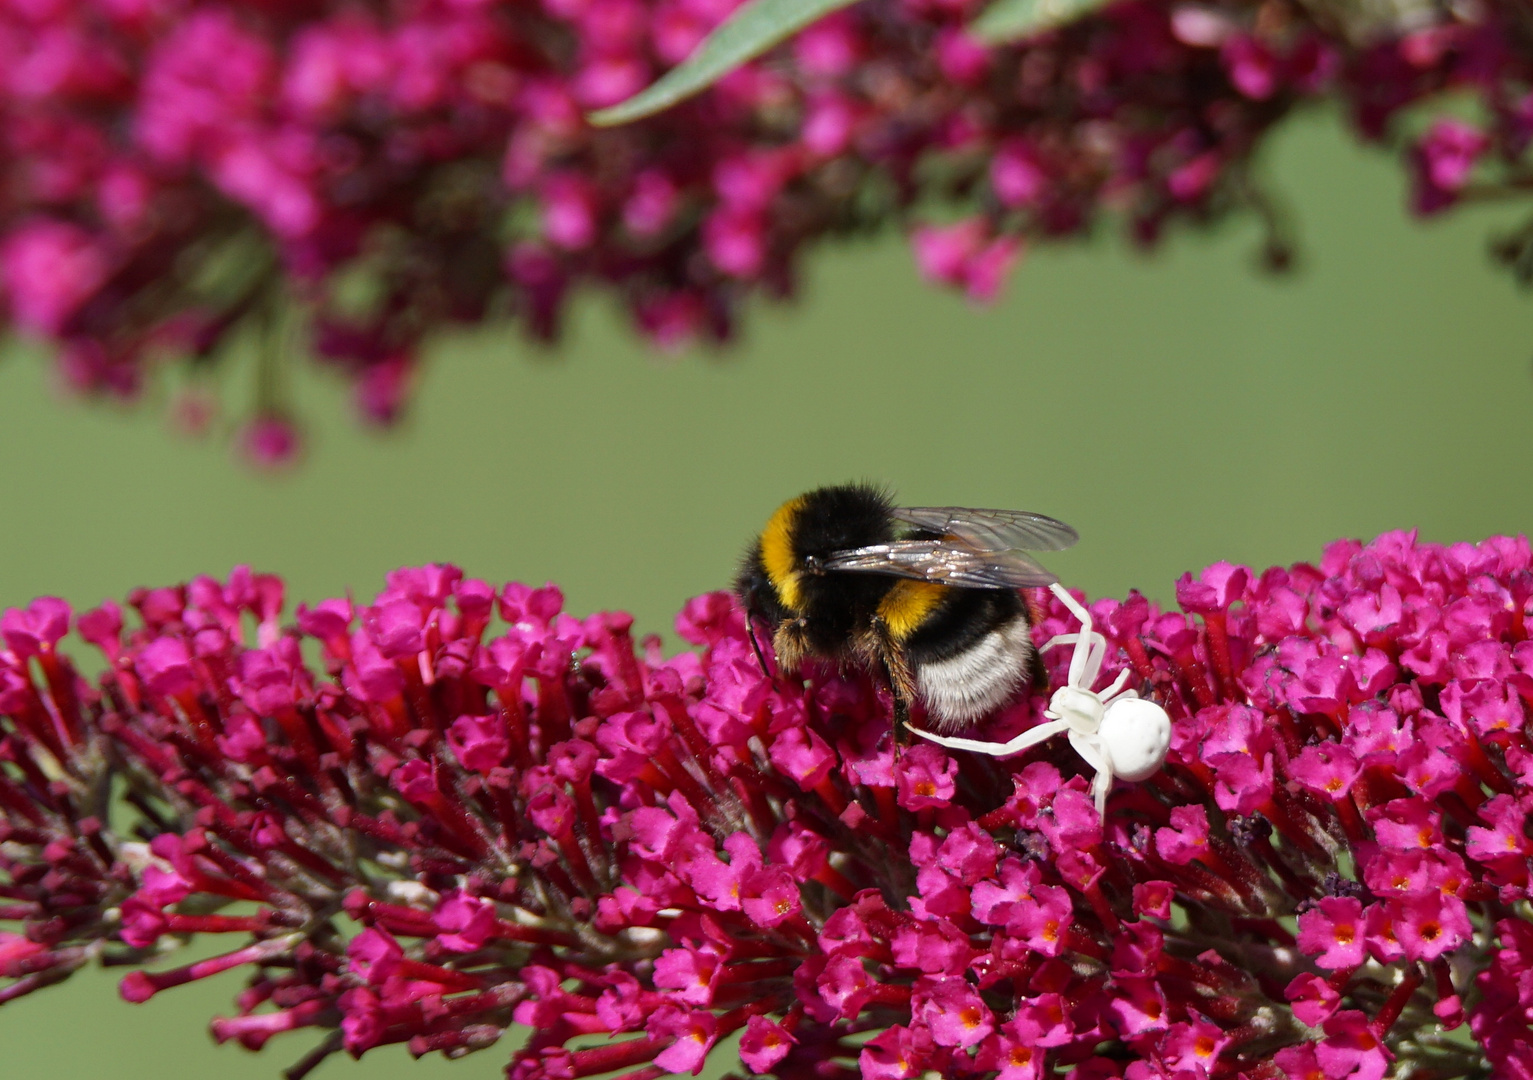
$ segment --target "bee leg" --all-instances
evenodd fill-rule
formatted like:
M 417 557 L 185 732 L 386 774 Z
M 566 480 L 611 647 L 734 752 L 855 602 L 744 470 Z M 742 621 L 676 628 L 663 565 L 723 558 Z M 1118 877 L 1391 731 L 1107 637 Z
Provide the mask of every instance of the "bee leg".
M 1048 694 L 1052 688 L 1048 673 L 1042 658 L 1041 650 L 1032 646 L 1028 660 L 1028 685 L 1033 693 Z M 1029 628 L 1028 641 L 1032 640 L 1031 630 L 1039 625 L 1047 615 L 1047 609 L 1034 589 L 1026 589 L 1021 591 Z
M 778 672 L 796 673 L 808 653 L 805 643 L 806 620 L 802 618 L 782 622 L 771 637 Z
M 1028 664 L 1028 685 L 1033 693 L 1047 695 L 1052 688 L 1048 673 L 1043 661 L 1041 651 L 1035 648 L 1031 648 Z
M 767 663 L 756 633 L 756 621 L 752 613 L 747 613 L 746 621 L 748 637 L 754 654 L 764 676 L 776 686 L 776 680 Z
M 899 757 L 902 740 L 901 730 L 908 726 L 910 704 L 915 695 L 915 680 L 903 651 L 890 633 L 884 621 L 880 618 L 874 617 L 872 628 L 875 648 L 888 680 L 893 700 L 893 709 L 891 735 L 894 754 L 897 762 Z

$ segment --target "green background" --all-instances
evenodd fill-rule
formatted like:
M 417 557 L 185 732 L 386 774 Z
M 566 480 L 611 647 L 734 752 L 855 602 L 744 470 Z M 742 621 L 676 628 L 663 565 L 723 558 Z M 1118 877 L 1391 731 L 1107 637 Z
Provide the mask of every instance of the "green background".
M 225 441 L 193 442 L 168 431 L 156 412 L 57 402 L 38 353 L 17 347 L 0 368 L 0 608 L 52 593 L 81 605 L 245 563 L 286 576 L 290 605 L 351 591 L 368 599 L 391 567 L 452 560 L 477 577 L 562 583 L 572 609 L 628 608 L 644 630 L 665 630 L 685 597 L 726 584 L 742 546 L 780 500 L 822 482 L 868 477 L 889 483 L 905 502 L 1030 508 L 1078 527 L 1081 545 L 1047 560 L 1066 582 L 1096 595 L 1137 588 L 1164 600 L 1180 574 L 1220 559 L 1263 565 L 1316 559 L 1327 541 L 1410 526 L 1442 542 L 1527 530 L 1533 497 L 1524 475 L 1533 402 L 1533 305 L 1485 255 L 1489 235 L 1514 220 L 1509 209 L 1462 211 L 1426 225 L 1408 220 L 1399 163 L 1354 145 L 1334 119 L 1316 115 L 1288 128 L 1269 149 L 1270 174 L 1296 208 L 1305 259 L 1298 275 L 1277 281 L 1253 270 L 1257 231 L 1249 221 L 1199 236 L 1180 230 L 1151 258 L 1115 240 L 1032 252 L 998 305 L 984 311 L 920 283 L 900 238 L 817 253 L 795 306 L 753 309 L 734 351 L 656 361 L 598 301 L 580 307 L 561 353 L 541 356 L 507 333 L 462 337 L 433 351 L 407 423 L 382 437 L 356 428 L 338 383 L 308 374 L 296 387 L 314 438 L 302 468 L 272 479 L 236 464 Z M 261 1056 L 210 1045 L 205 1018 L 229 1008 L 238 973 L 131 1007 L 115 999 L 115 977 L 93 972 L 0 1010 L 0 1071 L 7 1077 L 272 1078 L 308 1046 L 307 1038 L 277 1039 Z M 324 1065 L 317 1076 L 497 1078 L 507 1056 L 499 1047 L 461 1063 L 411 1062 L 399 1049 Z

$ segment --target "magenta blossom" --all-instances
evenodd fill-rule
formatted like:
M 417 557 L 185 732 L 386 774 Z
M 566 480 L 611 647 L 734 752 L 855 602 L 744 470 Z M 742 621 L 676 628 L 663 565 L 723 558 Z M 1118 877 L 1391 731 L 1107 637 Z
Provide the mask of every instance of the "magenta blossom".
M 514 1021 L 533 1030 L 506 1066 L 509 1080 L 695 1073 L 733 1053 L 754 1074 L 902 1080 L 929 1075 L 1037 1080 L 1068 1070 L 1089 1078 L 1377 1080 L 1392 1068 L 1448 1078 L 1533 1071 L 1533 930 L 1529 924 L 1533 752 L 1524 723 L 1533 692 L 1533 552 L 1523 538 L 1436 547 L 1395 532 L 1370 543 L 1336 542 L 1318 563 L 1258 571 L 1221 563 L 1175 587 L 1183 609 L 1162 611 L 1137 594 L 1092 608 L 1109 641 L 1104 683 L 1121 671 L 1168 710 L 1175 730 L 1164 768 L 1140 784 L 1119 783 L 1099 817 L 1081 759 L 1060 739 L 1007 760 L 891 743 L 889 695 L 868 675 L 813 668 L 798 682 L 764 676 L 729 595 L 698 597 L 676 621 L 692 650 L 667 658 L 620 613 L 571 617 L 554 587 L 492 586 L 445 565 L 395 571 L 371 605 L 323 600 L 284 623 L 281 581 L 248 572 L 132 594 L 133 619 L 112 603 L 78 617 L 52 598 L 0 618 L 0 1002 L 37 990 L 98 959 L 129 968 L 121 993 L 130 1002 L 237 967 L 249 981 L 212 1033 L 256 1050 L 283 1032 L 320 1027 L 331 1034 L 288 1075 L 303 1076 L 327 1054 L 396 1043 L 455 1056 L 494 1045 Z M 980 730 L 1039 723 L 1048 687 L 1038 686 Z M 71 627 L 105 655 L 105 673 L 88 682 L 65 651 Z M 161 955 L 192 936 L 228 939 L 206 959 L 164 969 Z M 1077 629 L 1060 603 L 1040 592 L 1036 641 Z M 1068 648 L 1044 654 L 1051 682 L 1064 679 Z
M 1250 166 L 1266 135 L 1300 104 L 1333 97 L 1353 115 L 1362 138 L 1394 144 L 1413 169 L 1416 211 L 1432 214 L 1484 187 L 1503 194 L 1526 187 L 1524 152 L 1533 134 L 1533 48 L 1513 0 L 1461 5 L 1271 5 L 1248 1 L 1127 0 L 1019 45 L 987 46 L 970 33 L 980 0 L 897 0 L 845 9 L 678 108 L 621 129 L 593 129 L 585 114 L 624 99 L 679 62 L 737 6 L 737 0 L 421 0 L 336 4 L 73 0 L 0 5 L 0 305 L 16 328 L 56 343 L 63 380 L 78 391 L 130 398 L 162 357 L 206 366 L 253 332 L 271 334 L 280 304 L 303 312 L 308 351 L 351 378 L 357 412 L 370 423 L 390 424 L 407 405 L 422 344 L 453 324 L 513 321 L 538 340 L 556 340 L 568 302 L 583 289 L 612 291 L 640 332 L 662 349 L 728 339 L 751 295 L 787 296 L 804 252 L 839 234 L 893 227 L 910 233 L 921 274 L 985 302 L 996 297 L 1023 251 L 1039 242 L 1089 236 L 1104 214 L 1120 219 L 1138 243 L 1153 244 L 1168 227 L 1251 208 L 1269 229 L 1268 262 L 1283 266 L 1289 242 Z M 234 418 L 243 452 L 264 467 L 293 460 L 299 439 L 271 372 L 253 418 Z M 1409 106 L 1450 96 L 1479 105 L 1474 123 L 1442 119 L 1413 142 Z M 217 408 L 201 389 L 174 404 L 179 426 L 204 432 Z M 286 351 L 286 338 L 257 350 L 267 364 Z M 1523 230 L 1503 253 L 1522 266 Z

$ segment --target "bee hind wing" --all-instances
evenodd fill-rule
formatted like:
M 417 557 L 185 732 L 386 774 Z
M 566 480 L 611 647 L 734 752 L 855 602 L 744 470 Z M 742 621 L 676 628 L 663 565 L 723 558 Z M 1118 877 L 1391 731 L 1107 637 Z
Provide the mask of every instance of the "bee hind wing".
M 978 551 L 996 553 L 1017 549 L 1040 551 L 1064 550 L 1078 542 L 1078 533 L 1069 525 L 1044 515 L 1023 511 L 954 507 L 899 507 L 891 512 L 896 519 L 918 529 L 956 538 Z

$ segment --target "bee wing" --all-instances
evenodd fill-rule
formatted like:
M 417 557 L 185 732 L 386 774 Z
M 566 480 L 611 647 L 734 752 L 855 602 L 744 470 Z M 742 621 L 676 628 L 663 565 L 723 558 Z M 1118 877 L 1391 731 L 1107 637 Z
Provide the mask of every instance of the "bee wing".
M 875 545 L 833 553 L 824 563 L 827 570 L 877 573 L 973 588 L 1004 588 L 1043 587 L 1059 581 L 1056 576 L 1020 550 L 978 551 L 955 545 L 952 540 L 909 540 Z
M 910 507 L 893 509 L 892 514 L 898 520 L 922 530 L 960 539 L 964 545 L 983 552 L 998 552 L 1020 549 L 1039 551 L 1065 550 L 1078 542 L 1078 534 L 1071 526 L 1049 517 L 1031 512 L 957 507 Z
M 941 534 L 939 538 L 903 540 L 835 552 L 825 560 L 825 569 L 886 574 L 972 588 L 1004 588 L 1045 587 L 1059 579 L 1022 550 L 1061 550 L 1074 544 L 1079 537 L 1073 528 L 1057 520 L 1029 512 L 951 507 L 895 508 L 892 516 L 923 531 Z

